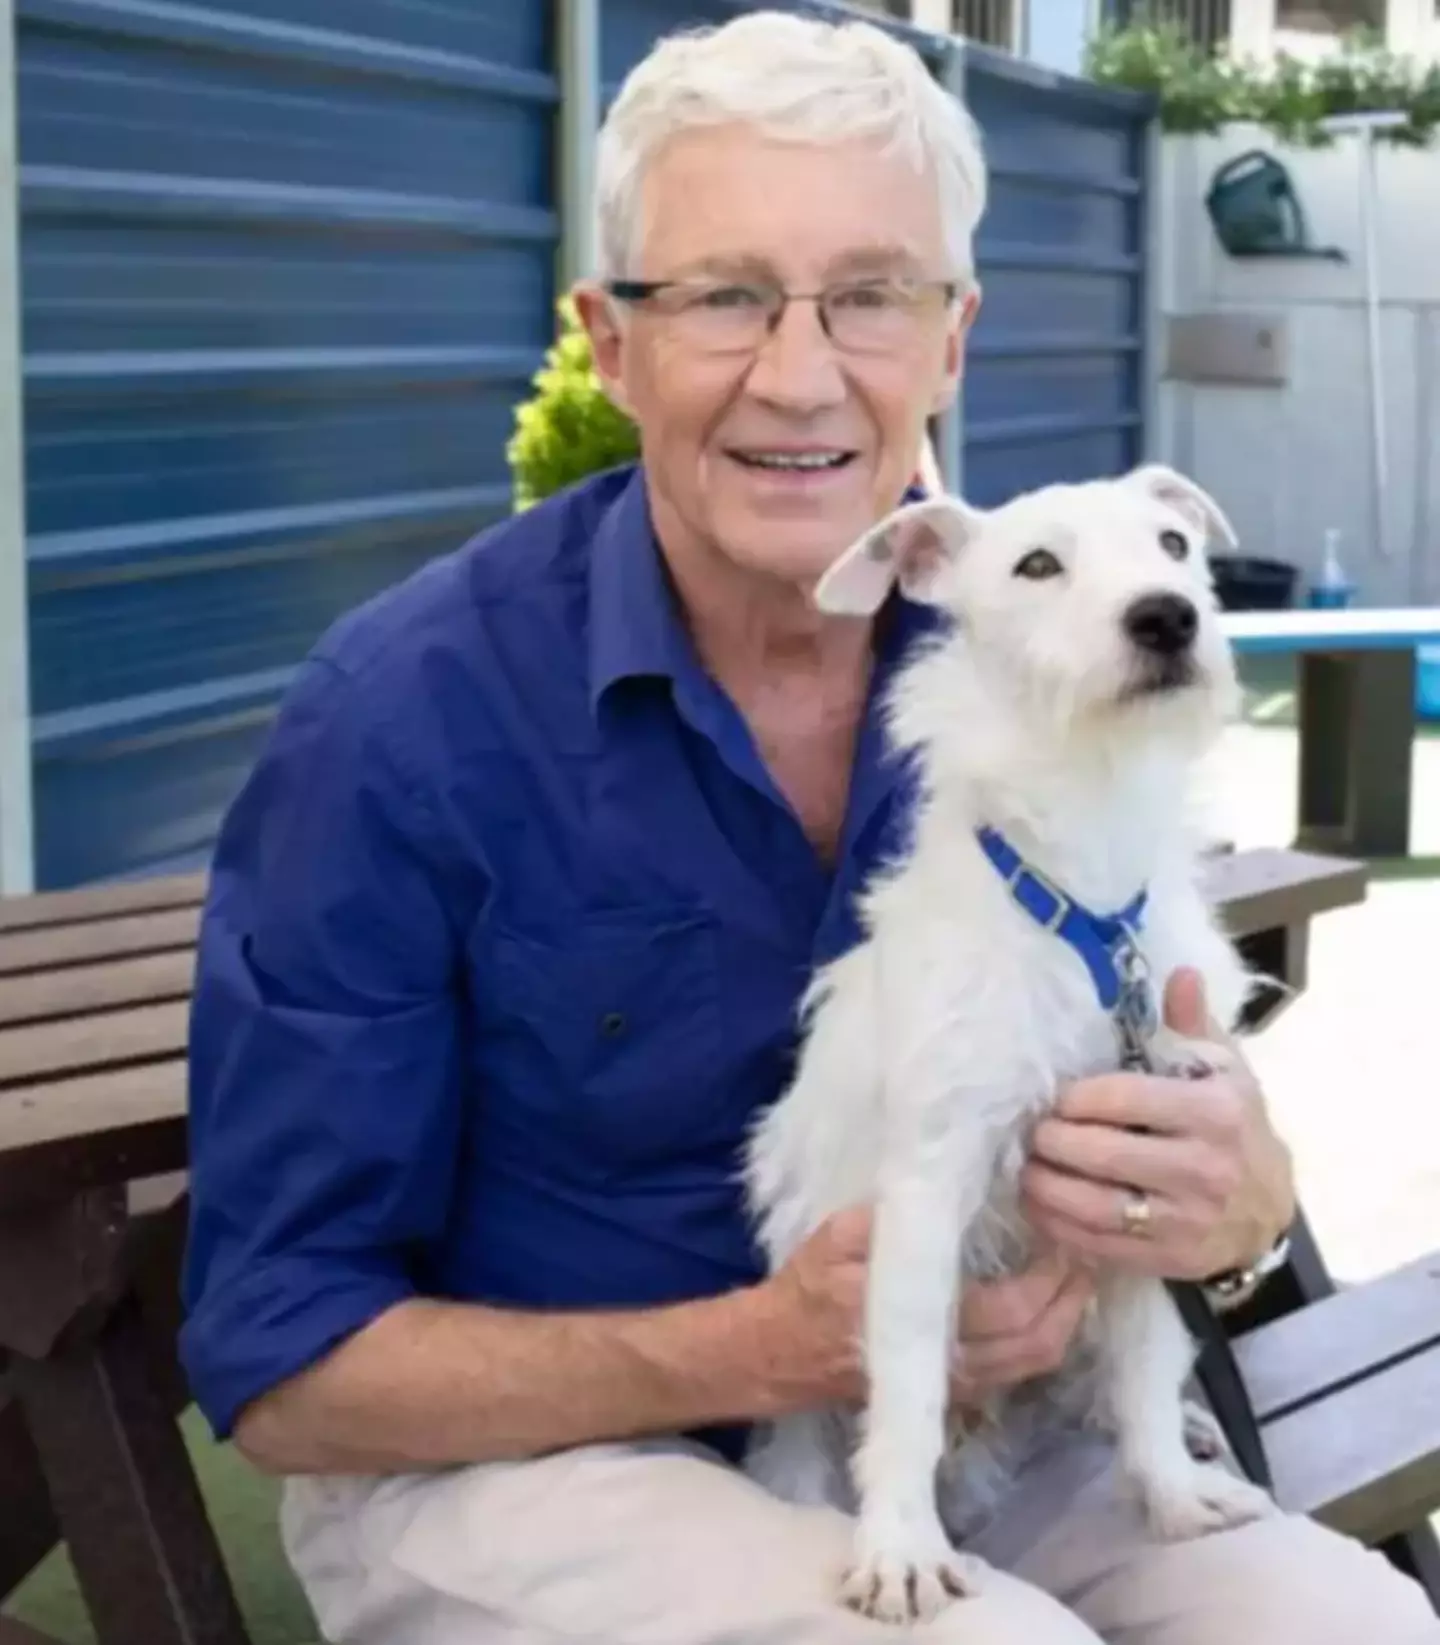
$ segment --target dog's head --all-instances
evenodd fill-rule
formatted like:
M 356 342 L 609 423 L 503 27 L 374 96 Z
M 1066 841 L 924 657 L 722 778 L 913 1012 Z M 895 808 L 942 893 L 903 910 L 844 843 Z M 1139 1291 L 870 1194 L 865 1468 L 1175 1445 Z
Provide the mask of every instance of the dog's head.
M 814 595 L 822 610 L 854 615 L 875 613 L 895 583 L 910 598 L 937 606 L 954 618 L 968 653 L 987 681 L 1028 722 L 1042 715 L 1048 729 L 1070 736 L 1087 725 L 1145 717 L 1158 723 L 1187 723 L 1198 732 L 1222 722 L 1234 703 L 1236 682 L 1231 651 L 1220 627 L 1205 545 L 1212 535 L 1234 547 L 1236 535 L 1217 504 L 1200 488 L 1168 467 L 1150 463 L 1119 478 L 1047 487 L 985 512 L 947 495 L 904 506 L 883 520 L 829 568 Z

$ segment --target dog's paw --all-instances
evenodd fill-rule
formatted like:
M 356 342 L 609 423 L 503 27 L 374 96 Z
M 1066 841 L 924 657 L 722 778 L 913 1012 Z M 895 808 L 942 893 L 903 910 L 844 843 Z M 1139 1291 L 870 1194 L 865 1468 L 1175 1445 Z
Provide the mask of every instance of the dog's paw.
M 1149 1058 L 1156 1072 L 1173 1078 L 1202 1079 L 1227 1071 L 1234 1066 L 1234 1055 L 1226 1048 L 1214 1042 L 1190 1038 L 1162 1025 L 1151 1038 L 1148 1047 Z
M 1227 1444 L 1222 1428 L 1211 1412 L 1194 1402 L 1186 1402 L 1183 1411 L 1183 1434 L 1187 1452 L 1197 1462 L 1208 1463 L 1217 1461 L 1227 1453 Z
M 982 1590 L 989 1567 L 980 1558 L 955 1551 L 946 1543 L 941 1550 L 927 1548 L 923 1551 L 901 1548 L 860 1554 L 843 1579 L 840 1592 L 841 1601 L 848 1608 L 875 1621 L 894 1624 L 928 1623 L 954 1601 L 973 1596 Z
M 1161 1541 L 1180 1542 L 1249 1523 L 1279 1512 L 1273 1500 L 1264 1490 L 1218 1466 L 1197 1466 L 1193 1471 L 1174 1480 L 1151 1482 L 1142 1487 L 1150 1530 Z

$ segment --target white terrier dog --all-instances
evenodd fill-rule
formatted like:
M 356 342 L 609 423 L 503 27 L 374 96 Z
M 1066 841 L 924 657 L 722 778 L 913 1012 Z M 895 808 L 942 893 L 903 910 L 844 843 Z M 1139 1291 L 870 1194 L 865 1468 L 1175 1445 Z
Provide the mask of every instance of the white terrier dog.
M 1195 1350 L 1163 1283 L 1116 1273 L 1100 1276 L 1095 1308 L 1064 1372 L 1039 1391 L 1008 1399 L 947 1458 L 948 1390 L 962 1289 L 969 1280 L 1020 1272 L 1030 1254 L 1017 1194 L 1029 1131 L 1067 1081 L 1134 1063 L 1194 1074 L 1226 1066 L 1223 1047 L 1184 1040 L 1156 1021 L 1156 991 L 1178 966 L 1198 969 L 1214 1017 L 1232 1023 L 1249 991 L 1248 975 L 1203 900 L 1186 809 L 1193 768 L 1224 727 L 1238 690 L 1203 551 L 1210 531 L 1235 539 L 1214 500 L 1172 470 L 1151 464 L 1120 479 L 1047 488 L 985 513 L 943 495 L 898 509 L 829 568 L 814 596 L 825 611 L 874 613 L 894 584 L 954 619 L 903 668 L 887 707 L 892 743 L 914 761 L 919 791 L 909 849 L 877 875 L 861 899 L 862 942 L 816 976 L 805 1002 L 801 1061 L 792 1088 L 755 1128 L 746 1181 L 768 1259 L 777 1267 L 834 1212 L 868 1203 L 874 1212 L 863 1347 L 869 1394 L 863 1425 L 834 1410 L 787 1419 L 763 1433 L 748 1462 L 755 1476 L 788 1499 L 834 1502 L 857 1511 L 856 1553 L 841 1594 L 855 1609 L 882 1620 L 926 1619 L 984 1582 L 984 1562 L 954 1550 L 941 1519 L 942 1479 L 1005 1478 L 1008 1423 L 1039 1398 L 1039 1422 L 1074 1409 L 1112 1434 L 1157 1535 L 1178 1539 L 1255 1517 L 1272 1507 L 1263 1491 L 1193 1454 L 1184 1390 Z

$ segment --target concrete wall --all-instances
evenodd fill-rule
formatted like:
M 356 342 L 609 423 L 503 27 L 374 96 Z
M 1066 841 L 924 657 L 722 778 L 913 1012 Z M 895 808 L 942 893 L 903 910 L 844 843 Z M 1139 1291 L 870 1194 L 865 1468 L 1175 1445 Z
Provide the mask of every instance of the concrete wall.
M 1421 152 L 1379 148 L 1376 199 L 1384 412 L 1389 473 L 1383 541 L 1375 519 L 1360 199 L 1360 157 L 1353 138 L 1328 151 L 1287 151 L 1259 131 L 1238 126 L 1215 138 L 1165 138 L 1156 198 L 1156 292 L 1163 317 L 1202 313 L 1244 313 L 1273 317 L 1286 335 L 1287 379 L 1274 387 L 1161 380 L 1156 396 L 1154 450 L 1211 489 L 1236 524 L 1247 550 L 1293 560 L 1308 572 L 1317 570 L 1327 527 L 1342 530 L 1342 558 L 1367 603 L 1440 603 L 1440 144 Z M 1315 244 L 1341 247 L 1348 262 L 1231 258 L 1221 249 L 1203 202 L 1217 166 L 1254 146 L 1276 154 L 1292 173 Z

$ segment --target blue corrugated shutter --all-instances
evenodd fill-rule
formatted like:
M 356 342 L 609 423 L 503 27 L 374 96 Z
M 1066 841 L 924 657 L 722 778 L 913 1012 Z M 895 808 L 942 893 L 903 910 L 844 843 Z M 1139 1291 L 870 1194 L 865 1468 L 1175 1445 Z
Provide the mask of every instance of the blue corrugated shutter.
M 50 887 L 203 860 L 291 667 L 331 618 L 510 507 L 503 443 L 553 326 L 555 240 L 551 7 L 526 0 L 421 5 L 402 0 L 255 0 L 210 8 L 148 0 L 17 0 L 27 490 L 39 884 Z
M 978 236 L 977 261 L 984 301 L 970 343 L 964 392 L 964 492 L 980 506 L 992 506 L 1037 485 L 1118 472 L 1137 461 L 1143 448 L 1146 171 L 1151 104 L 1140 96 L 1054 76 L 986 49 L 967 50 L 966 99 L 983 131 L 991 178 L 990 203 Z

